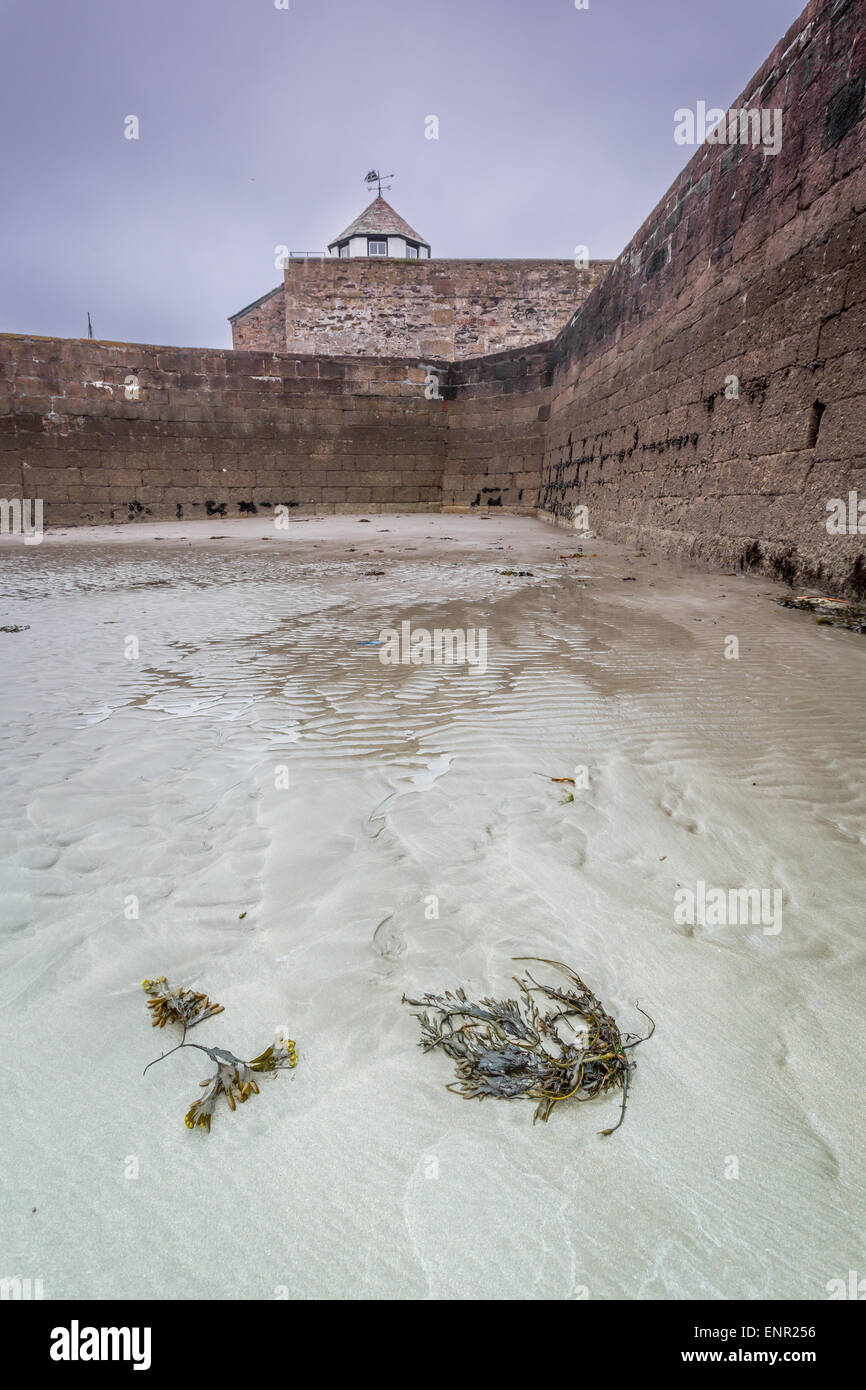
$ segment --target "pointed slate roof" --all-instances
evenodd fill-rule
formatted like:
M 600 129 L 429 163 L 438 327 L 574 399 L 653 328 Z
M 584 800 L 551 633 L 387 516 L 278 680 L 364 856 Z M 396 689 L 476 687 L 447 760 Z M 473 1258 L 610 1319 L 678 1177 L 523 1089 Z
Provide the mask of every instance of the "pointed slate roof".
M 429 248 L 429 244 L 379 195 L 342 233 L 329 244 L 329 248 L 355 235 L 400 235 L 412 241 L 416 241 Z

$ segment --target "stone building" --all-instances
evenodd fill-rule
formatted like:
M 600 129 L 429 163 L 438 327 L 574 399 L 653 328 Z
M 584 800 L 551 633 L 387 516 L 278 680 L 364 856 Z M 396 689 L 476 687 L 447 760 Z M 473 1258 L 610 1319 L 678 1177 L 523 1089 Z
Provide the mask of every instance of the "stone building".
M 335 355 L 430 357 L 455 361 L 554 339 L 611 264 L 598 260 L 583 268 L 571 260 L 433 259 L 431 245 L 379 195 L 319 256 L 288 255 L 282 283 L 231 317 L 233 348 Z

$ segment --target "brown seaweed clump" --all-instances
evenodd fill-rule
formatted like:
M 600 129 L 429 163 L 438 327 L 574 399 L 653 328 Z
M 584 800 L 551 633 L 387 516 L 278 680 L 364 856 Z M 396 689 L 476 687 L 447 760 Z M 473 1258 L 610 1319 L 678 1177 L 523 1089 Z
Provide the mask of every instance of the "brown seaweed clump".
M 250 1062 L 243 1061 L 224 1049 L 203 1047 L 197 1044 L 182 1044 L 188 1046 L 197 1046 L 208 1054 L 217 1067 L 216 1075 L 202 1082 L 201 1086 L 207 1088 L 205 1095 L 194 1101 L 185 1117 L 185 1125 L 191 1129 L 198 1126 L 209 1132 L 214 1108 L 220 1095 L 225 1095 L 231 1110 L 235 1111 L 237 1103 L 244 1103 L 250 1095 L 260 1093 L 253 1072 L 275 1072 L 281 1069 L 295 1067 L 297 1060 L 294 1041 L 283 1032 L 278 1032 L 274 1042 L 257 1058 Z
M 152 1012 L 152 1026 L 163 1028 L 168 1023 L 179 1023 L 187 1030 L 209 1017 L 224 1011 L 223 1005 L 212 1003 L 206 994 L 168 986 L 165 975 L 153 980 L 144 979 L 141 986 L 149 996 L 148 1007 Z
M 519 990 L 518 999 L 469 1001 L 464 990 L 402 1001 L 424 1011 L 416 1015 L 421 1025 L 421 1048 L 428 1052 L 439 1046 L 454 1060 L 458 1080 L 447 1087 L 467 1099 L 489 1097 L 529 1099 L 537 1102 L 533 1121 L 546 1121 L 556 1103 L 569 1099 L 585 1101 L 618 1087 L 622 1089 L 622 1105 L 618 1124 L 600 1132 L 608 1136 L 621 1126 L 626 1108 L 629 1074 L 634 1065 L 625 1054 L 646 1038 L 621 1033 L 615 1021 L 574 971 L 560 962 L 531 957 L 514 958 L 550 966 L 566 978 L 560 987 L 538 983 L 528 972 L 514 978 Z
M 215 1076 L 202 1082 L 201 1086 L 207 1088 L 205 1095 L 194 1101 L 185 1117 L 185 1125 L 191 1129 L 198 1126 L 209 1132 L 214 1108 L 220 1095 L 225 1095 L 231 1110 L 235 1111 L 237 1103 L 244 1103 L 252 1092 L 258 1094 L 258 1087 L 252 1075 L 250 1064 L 239 1059 L 226 1050 L 218 1048 L 202 1048 L 216 1065 L 217 1069 Z
M 201 1083 L 206 1093 L 193 1102 L 184 1118 L 188 1128 L 200 1127 L 209 1133 L 213 1113 L 220 1096 L 224 1095 L 231 1110 L 260 1091 L 254 1073 L 272 1073 L 297 1066 L 296 1044 L 284 1028 L 278 1029 L 273 1042 L 260 1054 L 248 1062 L 223 1049 L 186 1041 L 188 1030 L 205 1019 L 224 1011 L 222 1005 L 212 1003 L 205 994 L 168 987 L 165 976 L 143 981 L 143 988 L 151 997 L 147 1004 L 153 1013 L 153 1026 L 163 1027 L 168 1023 L 179 1023 L 183 1030 L 180 1043 L 146 1066 L 145 1071 L 174 1052 L 186 1048 L 196 1048 L 206 1053 L 216 1067 L 216 1073 Z

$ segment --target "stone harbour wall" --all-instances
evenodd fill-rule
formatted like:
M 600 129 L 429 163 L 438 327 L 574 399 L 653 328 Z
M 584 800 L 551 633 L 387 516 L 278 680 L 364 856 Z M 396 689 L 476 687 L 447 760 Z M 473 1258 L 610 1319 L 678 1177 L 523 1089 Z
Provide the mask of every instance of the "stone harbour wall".
M 540 491 L 543 513 L 568 522 L 576 506 L 586 506 L 593 531 L 719 564 L 754 568 L 798 583 L 809 582 L 860 595 L 866 593 L 865 535 L 827 533 L 828 503 L 854 492 L 866 502 L 866 31 L 866 0 L 813 0 L 733 106 L 781 110 L 783 139 L 776 156 L 747 145 L 704 144 L 552 349 L 553 378 Z
M 539 463 L 544 449 L 545 423 L 549 414 L 550 342 L 456 363 L 447 377 L 449 431 L 441 503 L 445 510 L 500 507 L 512 511 L 533 511 L 538 504 L 540 477 Z
M 46 525 L 256 514 L 282 504 L 295 511 L 424 510 L 438 505 L 448 430 L 444 403 L 424 399 L 424 372 L 397 360 L 320 360 L 309 357 L 2 335 L 0 339 L 0 497 L 42 498 Z
M 270 513 L 278 503 L 297 511 L 412 510 L 494 506 L 529 511 L 536 507 L 547 393 L 549 343 L 458 364 L 430 362 L 430 373 L 401 359 L 327 358 L 0 335 L 0 497 L 42 498 L 47 525 L 81 525 L 125 521 Z

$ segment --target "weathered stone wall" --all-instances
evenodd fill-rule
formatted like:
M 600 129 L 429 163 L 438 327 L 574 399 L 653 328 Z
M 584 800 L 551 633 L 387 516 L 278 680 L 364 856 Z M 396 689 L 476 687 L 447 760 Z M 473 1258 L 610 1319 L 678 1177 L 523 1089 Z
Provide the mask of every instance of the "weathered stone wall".
M 0 498 L 43 499 L 46 525 L 251 514 L 282 504 L 299 510 L 426 510 L 439 506 L 448 424 L 444 403 L 424 398 L 424 373 L 402 361 L 333 359 L 2 335 L 0 339 Z
M 828 535 L 827 502 L 855 491 L 866 500 L 866 124 L 866 0 L 813 0 L 749 85 L 736 107 L 782 108 L 784 141 L 777 156 L 741 145 L 703 145 L 553 348 L 554 376 L 541 491 L 544 511 L 568 519 L 575 504 L 587 505 L 593 530 L 725 564 L 735 563 L 856 593 L 866 590 L 863 535 Z
M 235 350 L 285 351 L 285 303 L 284 286 L 281 284 L 230 320 L 232 327 L 232 345 Z
M 0 498 L 43 499 L 46 525 L 269 513 L 278 502 L 303 511 L 408 510 L 494 506 L 529 511 L 536 506 L 547 394 L 549 343 L 458 364 L 436 363 L 441 400 L 425 396 L 425 372 L 404 360 L 343 358 L 176 348 L 0 335 Z
M 570 261 L 514 260 L 411 260 L 360 258 L 289 261 L 285 273 L 285 349 L 317 354 L 400 355 L 424 362 L 429 358 L 459 360 L 536 343 L 554 337 L 605 272 L 608 262 L 596 262 L 581 270 Z
M 442 492 L 442 505 L 445 510 L 496 507 L 514 511 L 532 511 L 537 506 L 540 477 L 539 463 L 544 447 L 545 422 L 549 413 L 550 343 L 541 344 L 456 363 L 447 376 L 449 433 Z

